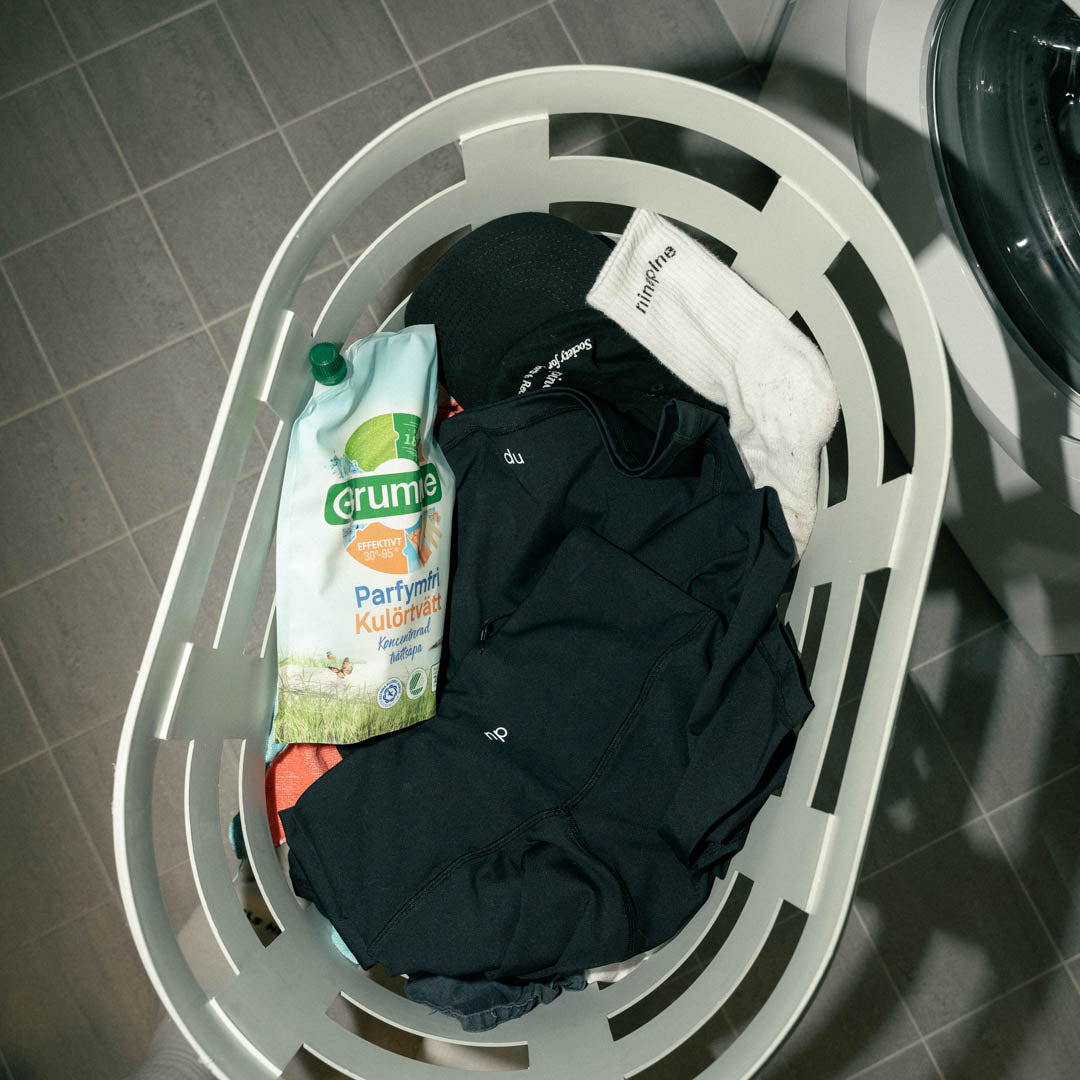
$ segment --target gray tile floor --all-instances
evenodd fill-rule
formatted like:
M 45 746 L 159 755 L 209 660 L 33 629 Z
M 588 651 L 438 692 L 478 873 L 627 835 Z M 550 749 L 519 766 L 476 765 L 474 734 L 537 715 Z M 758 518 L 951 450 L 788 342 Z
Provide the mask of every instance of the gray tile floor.
M 458 5 L 429 0 L 0 0 L 0 462 L 5 486 L 0 534 L 0 701 L 5 739 L 0 754 L 0 935 L 5 975 L 0 986 L 0 1077 L 120 1077 L 140 1061 L 157 1017 L 156 1001 L 128 938 L 119 905 L 109 830 L 112 761 L 122 716 L 249 299 L 279 239 L 315 190 L 367 137 L 428 98 L 479 77 L 519 67 L 584 60 L 656 67 L 716 82 L 746 74 L 738 45 L 714 0 L 480 0 Z M 1019 638 L 947 535 L 942 535 L 915 645 L 910 679 L 854 910 L 822 992 L 765 1075 L 801 1079 L 1071 1078 L 1080 1056 L 1080 666 L 1076 657 L 1039 658 Z M 305 305 L 322 302 L 343 262 L 371 237 L 374 223 L 357 214 L 325 254 L 326 272 L 304 284 Z M 648 152 L 648 135 L 597 118 L 559 135 L 568 145 L 599 137 L 615 153 Z M 171 905 L 181 916 L 195 900 L 179 869 L 183 847 L 172 839 L 175 868 L 162 868 Z M 452 172 L 456 161 L 435 158 L 406 183 L 405 200 Z M 710 1059 L 707 1031 L 686 1060 L 690 1075 Z M 257 438 L 245 476 L 257 469 L 265 444 Z

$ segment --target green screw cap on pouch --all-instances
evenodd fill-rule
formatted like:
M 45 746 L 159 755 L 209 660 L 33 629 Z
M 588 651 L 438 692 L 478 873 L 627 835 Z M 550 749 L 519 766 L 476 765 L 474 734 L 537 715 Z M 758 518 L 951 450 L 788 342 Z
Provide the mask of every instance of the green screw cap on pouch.
M 329 342 L 322 342 L 315 345 L 309 350 L 308 357 L 316 381 L 324 385 L 332 386 L 341 382 L 346 378 L 347 368 L 346 363 L 337 346 Z

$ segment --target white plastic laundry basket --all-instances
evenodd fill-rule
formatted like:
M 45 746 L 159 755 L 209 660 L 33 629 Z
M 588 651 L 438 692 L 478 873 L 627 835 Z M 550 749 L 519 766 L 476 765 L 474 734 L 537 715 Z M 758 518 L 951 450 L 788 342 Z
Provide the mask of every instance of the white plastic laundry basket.
M 850 172 L 797 129 L 741 98 L 683 78 L 631 69 L 574 66 L 523 71 L 471 85 L 419 109 L 360 150 L 317 195 L 283 242 L 260 285 L 243 334 L 124 724 L 113 797 L 116 861 L 127 916 L 145 967 L 171 1016 L 220 1076 L 233 1080 L 280 1075 L 302 1048 L 352 1077 L 438 1080 L 468 1073 L 396 1053 L 391 1029 L 425 1036 L 425 1045 L 525 1046 L 530 1078 L 616 1080 L 656 1067 L 665 1076 L 682 1075 L 678 1047 L 740 995 L 755 1007 L 715 1043 L 704 1077 L 748 1078 L 769 1058 L 807 1006 L 832 956 L 848 912 L 882 772 L 938 525 L 950 445 L 949 391 L 942 350 L 915 268 L 888 219 Z M 295 901 L 272 847 L 262 794 L 263 756 L 276 679 L 272 620 L 261 656 L 242 651 L 271 547 L 290 424 L 312 385 L 305 354 L 311 339 L 344 342 L 359 316 L 400 269 L 438 240 L 502 214 L 569 203 L 648 207 L 719 240 L 736 254 L 734 268 L 787 315 L 798 314 L 824 351 L 840 391 L 844 422 L 823 469 L 817 525 L 794 579 L 785 615 L 812 671 L 815 710 L 802 728 L 785 790 L 766 805 L 728 876 L 678 936 L 623 981 L 570 994 L 483 1035 L 466 1035 L 454 1021 L 414 1004 L 354 968 L 332 947 L 327 921 Z M 569 112 L 645 118 L 700 133 L 768 167 L 776 183 L 760 207 L 697 175 L 643 161 L 550 152 L 549 119 Z M 234 974 L 227 986 L 209 995 L 191 969 L 168 917 L 154 854 L 155 759 L 171 740 L 188 746 L 183 803 L 192 873 L 214 936 Z M 289 306 L 322 246 L 360 204 L 408 164 L 447 144 L 459 147 L 465 178 L 414 206 L 349 265 L 313 329 L 301 325 Z M 850 317 L 831 270 L 857 262 L 882 297 L 883 319 L 910 384 L 915 427 L 914 461 L 884 481 L 885 441 L 868 335 Z M 281 419 L 252 498 L 213 646 L 192 645 L 193 628 L 261 402 Z M 251 930 L 234 891 L 219 824 L 219 769 L 226 740 L 243 740 L 234 795 L 259 886 L 283 933 L 266 949 Z M 327 1014 L 343 998 L 371 1019 L 377 1037 L 358 1036 Z M 873 573 L 876 606 L 860 617 L 865 578 Z M 157 791 L 155 804 L 179 806 L 180 798 Z M 789 946 L 782 966 L 773 947 L 781 937 Z M 849 666 L 866 670 L 860 692 Z M 845 487 L 835 483 L 846 455 Z M 708 933 L 713 955 L 699 950 Z

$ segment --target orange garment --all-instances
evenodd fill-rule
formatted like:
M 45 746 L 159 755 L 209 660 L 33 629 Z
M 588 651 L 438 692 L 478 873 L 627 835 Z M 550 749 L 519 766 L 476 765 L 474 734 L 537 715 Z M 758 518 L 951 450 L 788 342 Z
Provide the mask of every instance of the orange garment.
M 439 391 L 439 398 L 436 411 L 435 423 L 436 427 L 443 420 L 464 411 L 463 407 L 451 396 L 444 390 L 440 386 Z
M 280 811 L 292 807 L 310 785 L 343 759 L 335 744 L 291 743 L 271 761 L 266 771 L 264 785 L 267 815 L 274 846 L 282 844 L 285 840 L 284 828 L 280 817 Z

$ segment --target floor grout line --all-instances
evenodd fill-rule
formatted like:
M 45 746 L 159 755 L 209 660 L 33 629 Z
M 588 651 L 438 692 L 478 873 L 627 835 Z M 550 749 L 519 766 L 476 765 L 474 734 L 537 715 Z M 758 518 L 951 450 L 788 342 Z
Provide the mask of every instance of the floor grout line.
M 1059 952 L 1051 934 L 1024 882 L 1005 849 L 991 817 L 1005 808 L 1032 796 L 1073 773 L 1080 771 L 1080 765 L 1069 766 L 1059 773 L 1041 780 L 1027 790 L 990 809 L 986 808 L 975 790 L 974 784 L 961 764 L 949 739 L 939 723 L 936 713 L 923 690 L 914 679 L 909 678 L 915 693 L 965 782 L 978 813 L 966 821 L 894 860 L 859 877 L 860 884 L 898 865 L 979 821 L 985 822 L 1040 924 L 1055 950 Z M 910 669 L 908 675 L 956 651 L 965 645 L 1007 625 L 1009 620 L 1005 619 L 978 632 Z
M 86 449 L 89 458 L 117 515 L 124 533 L 66 562 L 0 593 L 0 599 L 67 566 L 71 565 L 126 539 L 130 544 L 156 596 L 161 595 L 142 553 L 134 541 L 132 530 L 108 481 L 98 458 L 67 394 L 62 392 L 61 399 L 72 422 Z M 15 293 L 5 268 L 0 262 L 0 270 L 10 288 L 29 331 L 47 369 L 58 389 L 62 388 L 52 365 L 20 299 Z
M 119 38 L 107 45 L 93 50 L 77 57 L 66 36 L 55 17 L 54 22 L 64 45 L 73 60 L 12 89 L 0 93 L 0 101 L 16 95 L 64 72 L 74 69 L 77 65 L 101 56 L 119 47 L 130 43 L 169 24 L 177 21 L 212 4 L 215 0 L 200 0 L 202 1 L 155 22 L 139 30 Z
M 614 135 L 620 140 L 628 155 L 631 160 L 638 160 L 628 140 L 625 135 L 625 130 L 631 126 L 631 124 L 620 125 L 616 124 Z
M 84 728 L 51 741 L 46 739 L 42 748 L 13 762 L 0 766 L 0 774 L 11 770 L 42 756 L 49 751 L 53 751 L 111 724 L 123 719 L 125 715 L 121 712 L 104 719 L 99 719 Z M 4 646 L 0 641 L 0 650 Z
M 589 140 L 580 147 L 566 151 L 565 155 L 580 153 L 591 143 L 600 142 L 612 136 L 619 138 L 631 160 L 635 160 L 635 156 L 632 151 L 626 138 L 621 133 L 622 127 L 613 114 L 604 114 L 611 127 L 611 132 Z M 587 63 L 583 53 L 570 31 L 556 5 L 555 0 L 548 0 L 548 6 L 556 19 L 570 44 L 579 63 L 583 64 Z
M 1028 903 L 1030 908 L 1060 963 L 1064 965 L 1065 958 L 1056 940 L 1017 867 L 1008 852 L 993 821 L 987 816 L 986 821 L 994 840 Z
M 125 531 L 125 538 L 130 542 L 152 588 L 158 597 L 160 593 L 148 565 L 133 537 L 131 527 L 111 486 L 108 482 L 105 473 L 98 456 L 91 444 L 87 433 L 77 415 L 69 398 L 65 394 L 64 403 L 73 422 L 87 449 L 88 456 L 101 481 Z
M 84 836 L 84 841 L 105 878 L 108 890 L 113 900 L 120 901 L 119 889 L 109 868 L 95 841 L 92 833 L 75 798 L 74 794 L 60 765 L 51 747 L 46 752 L 67 796 L 68 802 L 78 821 Z M 114 778 L 111 773 L 108 778 L 109 789 L 111 790 Z M 88 910 L 89 912 L 103 905 L 95 905 Z
M 936 715 L 922 690 L 914 680 L 910 680 L 914 690 L 942 742 L 965 783 L 977 813 L 968 820 L 898 858 L 860 877 L 859 883 L 869 880 L 960 832 L 979 821 L 983 821 L 989 827 L 988 814 L 971 781 L 956 755 L 951 743 L 941 728 Z
M 284 132 L 282 124 L 277 117 L 236 35 L 225 14 L 215 1 L 215 7 L 228 34 L 273 124 L 276 132 L 287 152 L 308 194 L 309 200 L 314 198 L 315 190 L 305 173 L 295 152 Z M 341 259 L 346 258 L 336 235 L 332 233 L 331 240 Z
M 380 5 L 396 34 L 411 64 L 411 69 L 415 72 L 430 100 L 434 100 L 435 96 L 423 72 L 420 67 L 410 46 L 387 4 L 386 0 L 380 0 Z
M 413 70 L 413 65 L 410 63 L 390 73 L 360 87 L 349 91 L 318 106 L 308 110 L 286 121 L 282 125 L 283 129 L 289 128 L 315 116 L 324 111 L 330 109 Z
M 0 421 L 1 427 L 46 405 L 54 403 L 66 396 L 76 394 L 89 387 L 125 370 L 144 360 L 149 359 L 175 346 L 198 336 L 206 332 L 203 327 L 199 327 L 172 338 L 110 368 L 70 386 L 60 395 L 31 408 L 16 416 Z
M 25 243 L 0 254 L 1 261 L 23 253 L 36 245 L 56 237 L 70 229 L 86 223 L 123 205 L 155 191 L 163 186 L 212 164 L 240 150 L 247 148 L 277 132 L 282 135 L 288 146 L 288 141 L 285 133 L 286 129 L 304 120 L 312 117 L 334 106 L 342 103 L 409 71 L 415 71 L 431 98 L 435 97 L 420 67 L 429 60 L 445 54 L 462 45 L 478 39 L 495 30 L 510 24 L 551 4 L 552 0 L 545 0 L 545 2 L 504 20 L 455 43 L 418 60 L 413 60 L 411 52 L 400 31 L 397 31 L 405 49 L 411 60 L 409 65 L 396 70 L 357 89 L 351 91 L 282 123 L 276 122 L 276 129 L 271 129 L 238 143 L 228 149 L 212 155 L 194 164 L 147 185 L 139 185 L 135 179 L 107 124 L 106 129 L 110 135 L 134 186 L 132 193 L 126 196 Z M 194 12 L 210 6 L 216 6 L 216 0 L 206 0 L 204 2 L 131 36 L 123 41 L 76 60 L 59 70 L 75 70 L 85 61 L 99 55 L 120 44 L 136 39 L 151 31 Z M 203 318 L 204 323 L 209 326 L 234 312 L 208 320 Z M 227 20 L 219 9 L 223 21 L 228 29 L 235 45 L 236 41 Z M 265 97 L 259 84 L 252 74 L 253 81 L 265 103 Z M 238 44 L 238 49 L 250 74 L 250 66 Z M 621 128 L 631 125 L 614 123 L 614 130 L 618 132 Z M 391 16 L 391 21 L 397 30 L 397 23 Z M 68 44 L 69 54 L 74 55 L 73 51 Z M 35 82 L 41 81 L 51 76 L 45 76 Z M 91 95 L 92 102 L 96 105 L 96 99 Z M 576 48 L 572 38 L 570 38 L 571 44 Z M 274 120 L 273 112 L 270 111 L 271 119 Z M 0 94 L 0 101 L 6 95 Z M 564 26 L 564 32 L 570 37 Z M 342 253 L 343 259 L 347 257 Z M 101 116 L 100 106 L 98 111 Z
M 986 813 L 988 818 L 997 814 L 1001 811 L 1022 801 L 1069 776 L 1074 773 L 1080 771 L 1080 763 L 1068 767 L 1059 773 L 1044 779 L 1026 791 L 1009 799 L 993 808 Z
M 727 33 L 734 43 L 740 55 L 743 59 L 744 63 L 750 63 L 742 43 L 731 28 L 723 12 L 723 4 L 722 0 L 714 0 L 717 15 L 720 21 Z
M 125 713 L 121 712 L 98 720 L 81 730 L 61 737 L 50 742 L 48 746 L 48 750 L 56 750 L 84 736 L 123 719 Z
M 215 0 L 202 0 L 187 8 L 155 22 L 141 29 L 116 40 L 107 45 L 80 56 L 75 56 L 75 62 L 81 64 L 94 59 L 116 48 L 127 44 L 212 5 Z M 72 48 L 72 55 L 75 55 Z
M 123 911 L 122 902 L 116 889 L 111 887 L 109 896 L 102 900 L 87 907 L 72 915 L 66 916 L 45 930 L 21 941 L 19 945 L 32 945 L 42 941 L 51 935 L 72 925 L 112 903 L 118 903 Z M 111 885 L 111 874 L 109 880 Z
M 858 879 L 859 886 L 869 881 L 911 859 L 963 831 L 984 818 L 977 814 L 969 820 L 949 829 L 935 838 L 924 843 L 897 858 L 861 875 Z
M 139 198 L 139 192 L 135 190 L 129 194 L 104 206 L 37 237 L 30 241 L 9 250 L 0 255 L 0 261 L 6 261 L 24 253 L 38 245 L 46 242 L 57 237 L 61 234 L 85 224 L 100 216 L 104 215 Z
M 76 68 L 86 93 L 122 165 L 137 193 L 138 198 L 179 281 L 202 329 L 206 334 L 228 380 L 229 369 L 213 336 L 209 331 L 205 317 L 159 224 L 116 135 L 81 65 L 77 61 Z M 76 423 L 82 433 L 91 456 L 130 536 L 131 529 L 97 459 L 89 440 L 76 417 Z M 52 8 L 50 0 L 42 0 L 66 47 L 74 59 L 74 52 Z M 137 545 L 133 544 L 138 558 L 156 592 L 160 595 L 148 565 Z M 253 434 L 265 455 L 266 447 L 260 433 L 255 429 Z M 65 399 L 74 419 L 75 414 L 69 400 Z
M 13 763 L 12 767 L 37 756 L 48 749 L 49 741 L 35 709 L 11 658 L 4 640 L 0 636 L 0 655 L 6 665 L 18 692 L 24 703 L 42 743 L 42 749 L 34 752 L 18 762 Z M 7 771 L 6 765 L 2 771 Z
M 1065 961 L 1067 962 L 1063 965 L 1066 974 L 1072 983 L 1078 995 L 1080 995 L 1080 966 L 1074 966 L 1073 962 L 1076 958 Z
M 7 285 L 26 324 L 28 331 L 49 375 L 60 394 L 69 416 L 86 449 L 88 457 L 95 470 L 114 509 L 123 532 L 121 537 L 113 539 L 90 552 L 81 553 L 80 559 L 124 538 L 130 541 L 152 587 L 158 593 L 149 568 L 133 540 L 130 527 L 115 495 L 105 476 L 99 460 L 73 407 L 59 380 L 21 299 L 16 292 L 5 265 L 0 260 L 0 274 Z M 0 598 L 9 595 L 15 588 L 0 592 Z M 55 19 L 47 0 L 43 0 L 51 16 Z M 42 574 L 30 580 L 37 580 L 48 575 Z M 79 558 L 70 560 L 68 564 L 79 561 Z M 17 589 L 31 582 L 22 582 Z
M 989 830 L 1009 870 L 1019 886 L 1058 959 L 1057 963 L 1033 976 L 1022 981 L 946 1024 L 926 1033 L 921 1032 L 926 1049 L 935 1067 L 944 1080 L 936 1058 L 926 1040 L 986 1008 L 995 1002 L 1061 967 L 1070 975 L 1061 952 L 1022 878 L 1008 854 L 991 819 L 992 812 L 988 812 L 940 725 L 936 715 L 921 687 L 913 680 L 915 690 L 929 717 L 966 784 L 979 814 L 971 820 L 887 865 L 864 876 L 859 882 L 867 880 L 901 863 L 952 835 L 981 820 Z M 1068 773 L 1077 770 L 1080 766 L 1074 766 L 1058 776 L 1044 782 L 1017 798 L 1023 798 Z M 997 628 L 991 627 L 975 636 L 979 637 Z M 862 918 L 853 904 L 853 909 L 862 924 Z M 1079 993 L 1080 983 L 1073 979 Z
M 171 23 L 181 19 L 213 4 L 216 0 L 202 0 L 190 7 L 166 17 L 130 34 L 124 36 L 104 46 L 77 57 L 57 23 L 56 24 L 69 55 L 73 57 L 71 61 L 14 88 L 0 93 L 0 101 L 16 95 L 64 72 L 72 70 L 79 64 L 92 60 L 119 47 L 130 43 Z
M 920 1042 L 932 1062 L 940 1080 L 945 1080 L 943 1075 L 927 1044 L 925 1035 L 916 1021 L 912 1011 L 879 950 L 877 943 L 854 902 L 850 910 L 864 934 L 867 941 L 881 970 L 896 996 L 913 1029 L 917 1034 Z
M 152 183 L 138 187 L 138 193 L 142 195 L 151 194 L 164 187 L 174 182 L 228 157 L 233 154 L 250 147 L 273 136 L 275 132 L 273 128 L 269 128 L 253 136 L 246 138 L 225 150 L 217 152 L 195 163 Z
M 190 508 L 192 499 L 190 498 L 185 501 L 142 521 L 133 528 L 133 532 L 139 532 L 160 523 L 169 517 L 181 512 L 187 512 Z M 246 469 L 242 469 L 237 476 L 236 485 L 240 484 L 257 476 L 263 471 L 263 464 Z
M 917 1047 L 922 1046 L 924 1050 L 928 1050 L 922 1038 L 917 1038 L 908 1044 L 888 1054 L 884 1057 L 845 1076 L 844 1080 L 860 1080 L 872 1073 L 882 1065 L 898 1058 L 902 1055 Z M 937 1071 L 940 1077 L 940 1070 Z
M 956 642 L 940 652 L 931 656 L 908 668 L 908 675 L 912 674 L 931 664 L 941 660 L 969 644 L 991 634 L 995 630 L 1001 629 L 1010 622 L 1007 617 L 974 633 L 961 641 Z
M 555 4 L 554 0 L 548 0 L 547 7 L 549 8 L 562 29 L 574 52 L 579 62 L 583 64 L 586 62 L 583 54 L 581 50 L 571 34 Z
M 8 762 L 0 766 L 0 776 L 13 771 L 45 755 L 49 751 L 47 746 L 22 757 L 14 761 Z
M 920 702 L 945 746 L 957 769 L 967 785 L 969 792 L 982 820 L 987 821 L 987 810 L 975 787 L 972 779 L 960 761 L 950 740 L 941 725 L 936 711 L 933 707 L 927 694 L 916 679 L 909 680 Z
M 991 997 L 977 1006 L 926 1033 L 926 1039 L 930 1039 L 966 1021 L 1020 990 L 1050 975 L 1054 972 L 1064 968 L 1063 963 L 1055 963 L 1024 979 L 1007 989 Z
M 99 553 L 110 547 L 132 538 L 130 533 L 121 533 L 73 557 L 50 566 L 44 570 L 17 584 L 0 591 L 0 601 L 22 590 Z
M 74 69 L 76 63 L 70 62 L 59 66 L 12 89 L 0 93 L 0 102 L 16 96 L 57 76 Z
M 223 323 L 236 316 L 245 313 L 250 310 L 250 303 L 242 305 L 210 320 L 207 323 L 208 328 L 219 326 Z
M 153 516 L 134 527 L 133 533 L 137 533 L 161 523 L 170 517 L 182 511 L 186 512 L 190 508 L 191 500 L 187 501 Z M 238 484 L 247 477 L 256 474 L 259 470 L 252 470 L 240 475 L 237 480 Z
M 198 303 L 177 262 L 174 254 L 147 200 L 145 191 L 140 184 L 106 115 L 79 61 L 76 66 L 85 90 L 128 177 L 136 191 L 136 196 L 140 201 L 196 315 L 202 329 L 207 330 L 205 318 Z M 65 45 L 74 58 L 74 53 L 52 9 L 51 0 L 42 0 L 63 38 Z
M 14 585 L 0 591 L 0 600 L 28 587 L 101 552 L 129 538 L 139 548 L 134 535 L 161 522 L 169 517 L 182 511 L 186 512 L 192 503 L 190 498 L 184 502 L 156 514 L 134 525 L 127 534 L 121 533 L 114 536 L 73 557 L 51 565 L 44 570 Z M 261 474 L 262 464 L 238 473 L 237 484 Z M 154 582 L 154 589 L 160 596 L 160 590 Z
M 550 5 L 548 0 L 542 2 L 490 25 L 484 29 L 459 40 L 450 45 L 442 47 L 414 61 L 416 65 L 422 65 L 432 60 L 442 56 L 462 46 L 473 42 L 495 31 L 520 20 Z M 406 49 L 411 57 L 412 53 L 406 43 Z M 385 0 L 381 1 L 385 10 Z
M 265 93 L 233 29 L 224 13 L 215 1 L 215 7 L 230 39 L 240 58 L 274 126 L 275 131 L 293 164 L 310 200 L 314 198 L 315 190 L 310 182 Z M 264 458 L 269 449 L 256 423 L 253 429 L 253 434 L 262 447 Z M 343 262 L 346 258 L 340 242 L 336 234 L 331 234 L 331 242 Z M 211 342 L 228 373 L 230 369 L 214 336 L 210 334 Z
M 0 428 L 17 422 L 35 413 L 59 402 L 63 400 L 63 393 L 58 393 L 42 400 L 34 405 L 22 410 L 15 414 L 0 420 Z

